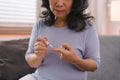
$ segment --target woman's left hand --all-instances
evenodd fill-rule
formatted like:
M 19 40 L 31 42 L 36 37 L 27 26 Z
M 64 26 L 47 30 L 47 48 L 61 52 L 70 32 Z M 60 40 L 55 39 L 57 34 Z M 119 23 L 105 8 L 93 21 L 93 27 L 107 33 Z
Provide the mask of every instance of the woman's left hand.
M 78 59 L 78 56 L 75 51 L 69 44 L 65 43 L 64 42 L 61 46 L 61 48 L 54 48 L 51 50 L 58 52 L 59 56 L 60 54 L 60 59 L 65 60 L 71 63 L 74 63 L 74 61 L 77 57 Z
M 59 52 L 57 53 L 59 54 L 61 59 L 64 60 L 65 60 L 70 63 L 75 65 L 77 68 L 81 70 L 92 71 L 96 70 L 97 66 L 96 67 L 96 62 L 92 59 L 91 58 L 83 59 L 78 56 L 75 51 L 69 44 L 65 43 L 61 45 L 61 48 L 53 48 L 53 51 Z

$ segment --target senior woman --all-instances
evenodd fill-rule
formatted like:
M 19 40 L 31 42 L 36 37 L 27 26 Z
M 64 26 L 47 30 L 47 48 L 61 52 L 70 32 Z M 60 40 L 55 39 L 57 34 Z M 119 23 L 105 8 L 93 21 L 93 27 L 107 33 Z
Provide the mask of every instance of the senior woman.
M 42 7 L 46 8 L 46 11 L 42 12 L 43 14 L 42 19 L 38 20 L 34 26 L 32 30 L 32 31 L 29 43 L 28 49 L 25 56 L 27 63 L 32 67 L 36 68 L 36 72 L 27 75 L 18 80 L 87 80 L 87 71 L 95 71 L 98 67 L 100 63 L 99 43 L 98 35 L 95 28 L 94 24 L 92 22 L 92 18 L 94 18 L 86 13 L 86 9 L 88 8 L 88 0 L 42 0 Z

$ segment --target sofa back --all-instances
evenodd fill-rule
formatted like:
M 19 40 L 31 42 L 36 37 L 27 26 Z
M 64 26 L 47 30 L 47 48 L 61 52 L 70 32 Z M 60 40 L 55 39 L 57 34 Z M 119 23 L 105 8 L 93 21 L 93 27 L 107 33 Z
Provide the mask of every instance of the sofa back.
M 29 73 L 30 73 L 34 72 L 35 69 L 29 67 L 25 60 L 24 55 L 25 57 L 25 53 L 27 49 L 28 43 L 28 39 L 22 39 L 20 40 L 16 40 L 8 41 L 0 42 L 0 80 L 17 80 L 21 77 Z
M 27 49 L 28 43 L 28 39 L 24 39 L 20 40 L 16 40 L 0 42 L 0 80 L 17 80 L 21 77 L 29 73 L 31 73 L 35 71 L 35 69 L 29 67 L 25 60 L 24 56 Z M 88 72 L 88 80 L 120 80 L 120 68 L 119 70 L 120 64 L 120 36 L 99 36 L 100 42 L 101 63 L 99 69 L 98 69 L 94 72 Z
M 100 51 L 101 59 L 101 63 L 98 70 L 97 70 L 93 73 L 94 72 L 89 72 L 88 76 L 88 80 L 120 80 L 120 36 L 99 36 L 100 40 Z

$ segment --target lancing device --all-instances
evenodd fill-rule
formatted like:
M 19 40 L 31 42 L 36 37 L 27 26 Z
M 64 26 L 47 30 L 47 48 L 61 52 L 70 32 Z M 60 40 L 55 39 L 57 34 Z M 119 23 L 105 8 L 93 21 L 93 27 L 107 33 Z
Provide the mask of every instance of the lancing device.
M 47 43 L 45 44 L 51 48 L 53 48 L 53 46 L 54 45 L 50 44 L 51 43 L 47 41 L 44 43 Z

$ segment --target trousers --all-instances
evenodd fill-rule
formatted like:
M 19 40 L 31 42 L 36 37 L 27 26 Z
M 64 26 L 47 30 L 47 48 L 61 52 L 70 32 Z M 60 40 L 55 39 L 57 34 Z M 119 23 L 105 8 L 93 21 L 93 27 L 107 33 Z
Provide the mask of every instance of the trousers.
M 30 74 L 27 75 L 17 80 L 37 80 Z

